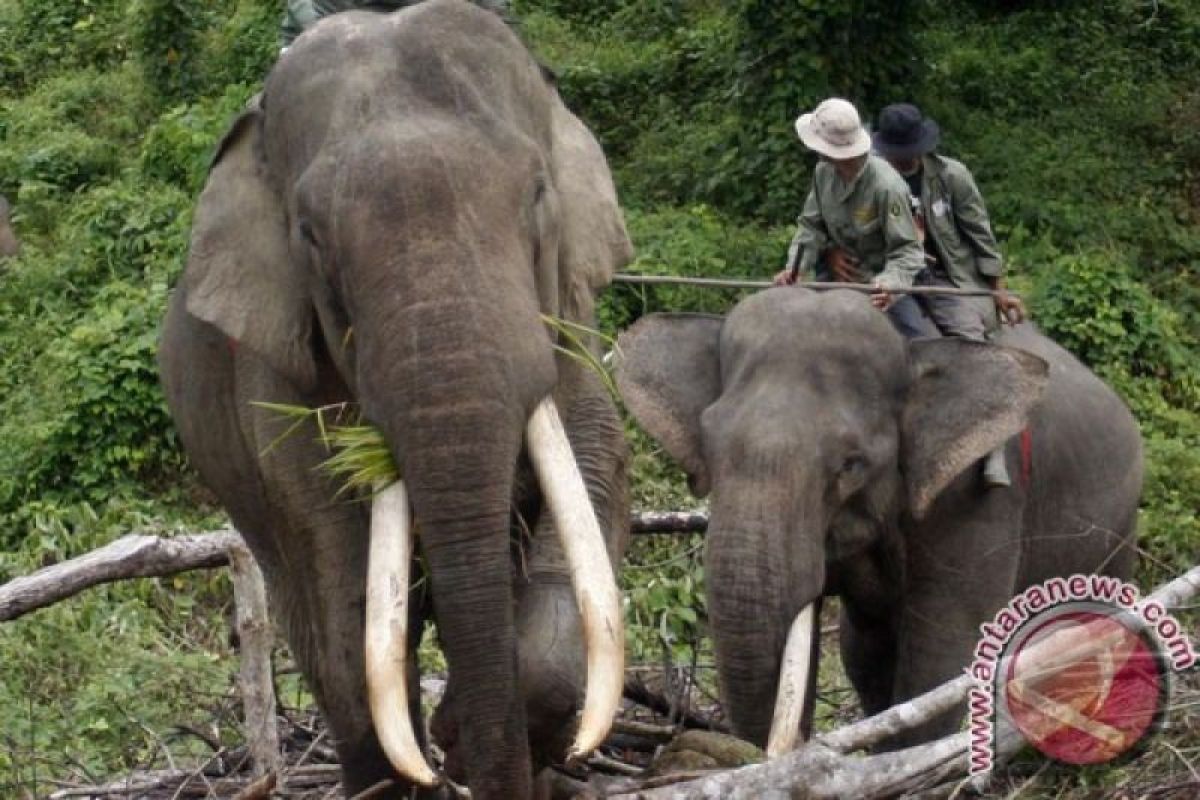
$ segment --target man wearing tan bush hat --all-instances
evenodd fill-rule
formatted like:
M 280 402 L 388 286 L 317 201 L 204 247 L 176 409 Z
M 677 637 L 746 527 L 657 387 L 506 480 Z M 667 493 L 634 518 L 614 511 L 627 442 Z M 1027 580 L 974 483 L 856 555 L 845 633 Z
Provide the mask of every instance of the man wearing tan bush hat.
M 805 146 L 819 154 L 821 160 L 814 171 L 812 185 L 798 222 L 798 229 L 789 249 L 787 268 L 775 276 L 776 284 L 792 284 L 802 275 L 817 273 L 821 279 L 849 282 L 870 282 L 884 290 L 872 296 L 873 305 L 887 310 L 895 298 L 885 289 L 908 288 L 924 265 L 924 254 L 918 238 L 910 204 L 910 192 L 903 178 L 885 161 L 871 153 L 871 138 L 862 125 L 857 110 L 849 101 L 832 97 L 797 119 L 794 127 Z

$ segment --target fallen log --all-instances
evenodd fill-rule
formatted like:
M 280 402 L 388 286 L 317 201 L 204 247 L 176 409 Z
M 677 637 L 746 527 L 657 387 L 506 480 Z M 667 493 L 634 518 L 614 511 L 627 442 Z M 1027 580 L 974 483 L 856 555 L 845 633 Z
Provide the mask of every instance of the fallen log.
M 229 564 L 229 548 L 242 540 L 232 527 L 209 532 L 166 537 L 138 534 L 127 535 L 93 551 L 14 579 L 0 586 L 0 622 L 10 621 L 73 596 L 89 588 L 119 580 L 168 576 L 197 569 L 209 569 Z M 642 534 L 700 532 L 707 528 L 708 514 L 702 511 L 636 512 L 630 518 L 632 532 Z
M 0 622 L 13 620 L 30 612 L 56 603 L 97 585 L 137 577 L 160 577 L 197 569 L 227 565 L 229 547 L 242 540 L 231 527 L 213 532 L 173 537 L 162 537 L 146 535 L 128 535 L 89 553 L 39 570 L 27 576 L 18 577 L 0 586 Z

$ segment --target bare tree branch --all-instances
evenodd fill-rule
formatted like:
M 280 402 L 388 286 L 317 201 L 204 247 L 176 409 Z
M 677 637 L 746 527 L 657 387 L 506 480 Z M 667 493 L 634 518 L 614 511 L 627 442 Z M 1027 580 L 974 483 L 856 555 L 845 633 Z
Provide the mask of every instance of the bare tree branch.
M 631 533 L 636 534 L 689 533 L 706 531 L 708 523 L 708 512 L 697 510 L 695 511 L 644 511 L 632 513 L 630 519 Z
M 195 569 L 216 567 L 228 563 L 227 549 L 241 538 L 233 529 L 227 528 L 214 532 L 166 538 L 146 535 L 129 535 L 91 552 L 10 581 L 0 586 L 0 622 L 9 621 L 72 596 L 90 587 L 127 578 L 164 576 Z

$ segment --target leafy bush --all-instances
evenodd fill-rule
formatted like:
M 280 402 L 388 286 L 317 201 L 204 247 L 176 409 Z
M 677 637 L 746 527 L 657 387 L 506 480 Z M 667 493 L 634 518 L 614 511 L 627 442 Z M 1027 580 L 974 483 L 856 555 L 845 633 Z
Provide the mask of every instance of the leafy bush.
M 204 24 L 204 6 L 185 0 L 137 0 L 133 13 L 134 43 L 149 85 L 164 102 L 176 102 L 193 97 L 199 85 L 200 31 Z
M 142 142 L 140 155 L 141 169 L 147 176 L 179 186 L 191 196 L 198 194 L 206 178 L 210 161 L 218 143 L 236 115 L 240 112 L 255 91 L 244 83 L 227 86 L 220 96 L 176 107 L 164 113 L 147 132 Z
M 224 15 L 204 33 L 202 68 L 203 91 L 208 95 L 224 94 L 234 85 L 259 85 L 277 57 L 279 45 L 278 38 L 283 4 L 267 0 L 239 0 L 232 14 Z
M 0 86 L 6 91 L 34 86 L 40 80 L 61 71 L 90 67 L 105 68 L 119 63 L 130 52 L 125 22 L 126 0 L 88 0 L 84 3 L 65 0 L 23 0 L 18 3 L 5 3 L 0 9 L 0 41 L 4 41 L 3 56 L 0 60 Z
M 24 503 L 54 495 L 101 500 L 117 487 L 161 480 L 164 474 L 177 474 L 182 462 L 158 383 L 154 362 L 158 323 L 165 305 L 166 283 L 147 288 L 115 280 L 95 295 L 93 308 L 60 340 L 50 343 L 31 367 L 26 391 L 4 400 L 0 434 L 7 446 L 0 454 L 0 512 L 11 512 Z
M 756 218 L 777 220 L 798 212 L 806 194 L 810 158 L 797 141 L 792 123 L 800 112 L 808 111 L 828 96 L 852 97 L 862 114 L 895 96 L 898 91 L 910 93 L 920 84 L 921 72 L 912 31 L 919 16 L 919 3 L 900 4 L 875 0 L 843 0 L 813 4 L 778 3 L 773 0 L 741 0 L 738 5 L 741 28 L 738 40 L 739 63 L 733 96 L 740 118 L 739 134 L 729 145 L 733 158 L 717 167 L 723 174 L 725 184 L 715 200 L 728 209 Z
M 160 733 L 178 724 L 201 723 L 227 691 L 234 666 L 227 638 L 230 603 L 228 580 L 222 572 L 197 572 L 166 579 L 131 581 L 94 589 L 79 597 L 0 627 L 0 652 L 4 652 L 4 669 L 0 671 L 0 791 L 7 796 L 44 796 L 49 793 L 48 776 L 90 776 L 162 762 Z M 99 546 L 132 531 L 169 534 L 188 524 L 198 527 L 214 523 L 189 514 L 179 526 L 160 523 L 161 506 L 125 500 L 107 502 L 96 507 L 85 504 L 57 505 L 42 500 L 28 504 L 19 517 L 5 521 L 20 527 L 20 545 L 0 548 L 0 583 Z M 174 742 L 171 749 L 179 755 L 207 756 L 212 752 L 197 740 Z
M 793 230 L 784 227 L 766 230 L 730 220 L 709 207 L 699 205 L 681 209 L 664 208 L 646 212 L 630 209 L 626 210 L 626 220 L 638 256 L 628 271 L 641 274 L 713 277 L 734 277 L 769 280 L 782 265 Z M 646 286 L 615 284 L 602 299 L 598 313 L 603 327 L 611 332 L 627 326 L 643 314 L 659 310 L 722 312 L 731 307 L 746 291 L 672 286 Z
M 1137 279 L 1121 251 L 1063 256 L 1044 272 L 1034 306 L 1040 323 L 1049 335 L 1100 373 L 1120 385 L 1122 377 L 1154 379 L 1170 404 L 1200 412 L 1200 367 L 1194 358 L 1199 343 L 1183 328 L 1179 315 L 1153 296 L 1142 280 Z

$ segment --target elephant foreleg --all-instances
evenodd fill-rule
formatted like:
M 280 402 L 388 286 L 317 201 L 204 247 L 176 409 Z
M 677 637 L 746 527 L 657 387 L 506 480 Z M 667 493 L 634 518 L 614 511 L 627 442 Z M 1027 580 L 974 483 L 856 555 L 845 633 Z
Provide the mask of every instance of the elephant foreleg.
M 995 615 L 1012 597 L 1022 552 L 1020 520 L 1022 499 L 1014 490 L 977 490 L 973 473 L 957 478 L 959 491 L 935 509 L 919 534 L 908 539 L 903 610 L 899 630 L 893 703 L 904 702 L 961 674 L 968 666 L 980 636 L 980 625 Z M 956 730 L 966 710 L 964 705 L 903 736 L 895 746 L 928 741 Z
M 891 705 L 896 663 L 896 637 L 894 625 L 889 618 L 874 618 L 853 609 L 843 602 L 840 613 L 839 630 L 840 646 L 844 668 L 859 698 L 865 715 L 869 716 L 879 713 Z

